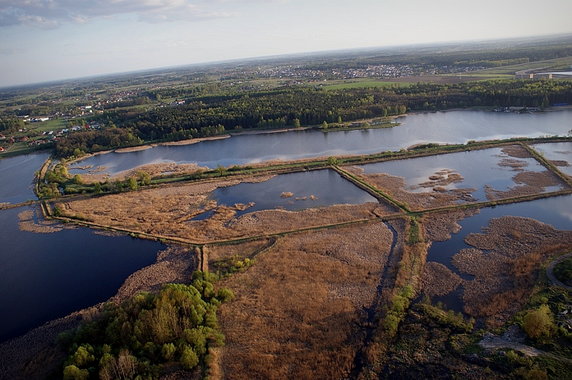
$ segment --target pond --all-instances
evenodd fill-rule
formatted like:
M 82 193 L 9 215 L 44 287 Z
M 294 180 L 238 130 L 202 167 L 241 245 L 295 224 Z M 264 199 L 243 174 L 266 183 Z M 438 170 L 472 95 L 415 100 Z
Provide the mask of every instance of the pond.
M 332 170 L 319 170 L 278 175 L 264 182 L 250 183 L 242 183 L 233 186 L 218 188 L 212 192 L 209 198 L 216 200 L 219 205 L 231 206 L 238 203 L 245 204 L 253 202 L 253 206 L 245 210 L 237 212 L 236 216 L 255 211 L 279 208 L 292 211 L 315 207 L 326 206 L 337 204 L 360 204 L 370 202 L 379 202 L 373 196 L 348 181 Z M 213 214 L 208 211 L 197 216 L 193 220 L 205 219 Z
M 422 143 L 465 143 L 471 140 L 497 139 L 522 136 L 537 137 L 548 135 L 566 135 L 572 124 L 572 110 L 563 110 L 531 114 L 501 113 L 471 110 L 413 114 L 397 119 L 402 124 L 396 127 L 364 130 L 321 132 L 317 130 L 308 130 L 279 133 L 251 134 L 237 135 L 227 139 L 207 141 L 191 145 L 175 146 L 158 146 L 139 151 L 124 153 L 112 153 L 97 155 L 78 162 L 70 172 L 74 174 L 85 173 L 80 167 L 105 167 L 105 172 L 112 175 L 142 165 L 167 162 L 184 163 L 195 163 L 201 166 L 214 168 L 219 165 L 226 166 L 239 165 L 274 160 L 292 160 L 315 157 L 341 155 L 367 154 L 390 150 L 397 150 Z
M 572 230 L 572 195 L 567 195 L 525 202 L 480 209 L 478 214 L 458 221 L 462 228 L 458 233 L 452 235 L 451 239 L 441 242 L 433 242 L 428 252 L 427 261 L 432 261 L 440 263 L 446 266 L 455 273 L 466 279 L 471 279 L 472 277 L 459 272 L 452 264 L 452 257 L 461 250 L 470 247 L 464 240 L 469 233 L 480 233 L 489 223 L 490 219 L 506 216 L 513 216 L 528 217 L 552 225 L 555 229 L 566 230 Z M 441 297 L 435 297 L 433 301 L 441 301 L 449 308 L 458 311 L 462 310 L 461 292 L 459 287 L 457 291 L 452 294 Z
M 475 189 L 471 196 L 477 201 L 486 201 L 485 185 L 487 185 L 498 191 L 506 191 L 517 185 L 514 178 L 521 171 L 534 172 L 542 172 L 547 169 L 533 158 L 514 158 L 503 152 L 503 148 L 493 148 L 481 150 L 462 152 L 376 163 L 358 166 L 363 169 L 365 174 L 382 173 L 405 178 L 406 186 L 405 190 L 415 192 L 432 192 L 435 185 L 431 178 L 440 172 L 445 173 L 444 178 L 453 173 L 461 174 L 454 182 L 444 183 L 441 187 L 447 190 L 466 188 Z M 561 186 L 546 186 L 543 191 L 555 191 L 561 189 Z
M 36 199 L 33 188 L 34 173 L 39 170 L 45 160 L 49 157 L 49 153 L 37 153 L 0 159 L 0 203 L 12 203 L 14 204 L 24 202 L 29 200 Z
M 134 272 L 155 262 L 158 251 L 165 248 L 164 244 L 122 236 L 104 236 L 86 228 L 64 229 L 58 232 L 46 233 L 36 233 L 19 230 L 19 213 L 36 211 L 34 207 L 21 207 L 0 211 L 0 302 L 3 306 L 0 310 L 0 341 L 19 335 L 50 320 L 64 316 L 74 311 L 102 302 L 114 295 L 126 278 Z
M 544 157 L 554 162 L 558 169 L 565 174 L 572 177 L 572 142 L 560 142 L 558 143 L 548 143 L 536 144 L 532 147 L 540 152 Z

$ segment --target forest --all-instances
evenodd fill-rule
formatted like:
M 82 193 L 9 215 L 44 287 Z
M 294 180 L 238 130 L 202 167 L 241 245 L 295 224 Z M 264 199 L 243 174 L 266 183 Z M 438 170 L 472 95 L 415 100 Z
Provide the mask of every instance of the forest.
M 328 91 L 314 87 L 281 88 L 273 90 L 188 97 L 182 105 L 155 108 L 147 111 L 137 112 L 132 109 L 110 111 L 91 119 L 95 122 L 118 127 L 76 133 L 60 138 L 55 147 L 57 156 L 63 157 L 120 147 L 138 145 L 144 142 L 169 141 L 211 136 L 244 129 L 329 125 L 347 121 L 403 114 L 407 111 L 430 111 L 469 107 L 502 107 L 513 106 L 542 108 L 559 103 L 572 103 L 572 81 L 546 80 L 533 81 L 523 80 L 495 80 L 490 81 L 449 84 L 418 83 L 407 86 L 347 89 Z

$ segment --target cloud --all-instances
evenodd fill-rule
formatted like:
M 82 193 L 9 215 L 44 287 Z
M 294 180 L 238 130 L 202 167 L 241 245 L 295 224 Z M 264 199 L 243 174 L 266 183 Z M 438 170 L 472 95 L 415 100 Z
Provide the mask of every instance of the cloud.
M 43 28 L 53 28 L 67 22 L 84 23 L 94 18 L 101 17 L 107 17 L 122 14 L 134 14 L 144 21 L 154 22 L 175 21 L 194 21 L 212 18 L 229 17 L 230 13 L 217 10 L 216 2 L 205 0 L 0 0 L 0 26 L 23 25 L 30 25 Z

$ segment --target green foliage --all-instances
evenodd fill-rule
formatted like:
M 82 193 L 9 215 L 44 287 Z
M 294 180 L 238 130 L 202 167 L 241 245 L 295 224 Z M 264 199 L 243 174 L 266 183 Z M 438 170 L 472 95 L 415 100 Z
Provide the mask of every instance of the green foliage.
M 254 264 L 255 260 L 247 257 L 243 259 L 238 255 L 234 255 L 226 259 L 216 261 L 212 264 L 215 272 L 222 276 L 230 275 L 231 274 L 244 271 L 245 270 Z
M 549 338 L 555 329 L 555 327 L 552 314 L 548 305 L 542 305 L 536 309 L 528 311 L 524 317 L 522 326 L 529 337 L 536 339 Z
M 136 178 L 134 177 L 130 177 L 128 181 L 128 183 L 129 189 L 133 191 L 138 190 L 139 186 Z
M 232 298 L 232 292 L 226 288 L 215 291 L 213 282 L 218 278 L 210 273 L 194 272 L 191 285 L 175 284 L 167 284 L 156 294 L 142 293 L 119 305 L 108 304 L 105 311 L 98 318 L 86 323 L 62 340 L 69 353 L 64 370 L 69 378 L 83 378 L 98 376 L 103 379 L 146 377 L 156 377 L 165 362 L 178 363 L 181 367 L 190 370 L 198 366 L 204 359 L 209 346 L 221 345 L 224 339 L 218 329 L 216 314 L 217 307 L 223 302 Z
M 571 284 L 572 282 L 572 257 L 571 257 L 564 260 L 557 264 L 554 268 L 554 274 L 557 278 L 559 280 L 564 283 Z
M 415 306 L 419 310 L 426 316 L 430 318 L 439 324 L 462 332 L 471 332 L 473 329 L 475 321 L 472 319 L 466 321 L 462 313 L 456 313 L 452 310 L 446 310 L 440 305 L 435 306 L 425 302 L 421 302 Z
M 66 380 L 87 380 L 89 377 L 89 371 L 86 369 L 81 369 L 74 365 L 69 365 L 64 368 L 63 375 L 63 379 Z

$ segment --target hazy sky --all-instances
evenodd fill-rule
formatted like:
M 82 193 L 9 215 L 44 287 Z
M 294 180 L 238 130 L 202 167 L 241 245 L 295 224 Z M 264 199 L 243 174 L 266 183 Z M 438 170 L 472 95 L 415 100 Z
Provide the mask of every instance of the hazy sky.
M 247 57 L 325 50 L 432 42 L 486 39 L 564 33 L 572 33 L 572 0 L 473 0 L 160 0 L 0 0 L 0 86 L 151 68 Z

